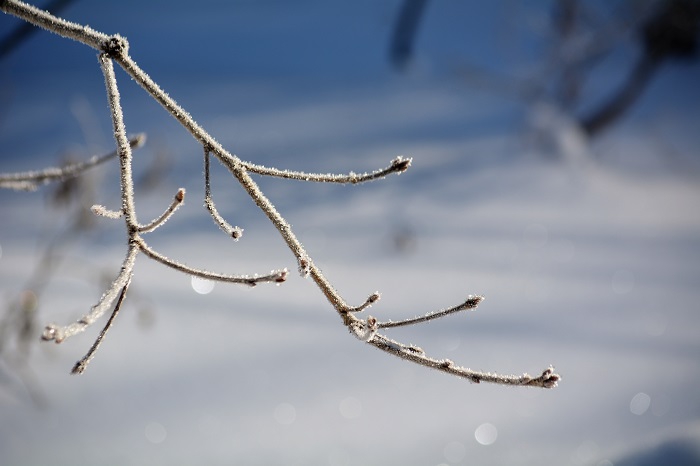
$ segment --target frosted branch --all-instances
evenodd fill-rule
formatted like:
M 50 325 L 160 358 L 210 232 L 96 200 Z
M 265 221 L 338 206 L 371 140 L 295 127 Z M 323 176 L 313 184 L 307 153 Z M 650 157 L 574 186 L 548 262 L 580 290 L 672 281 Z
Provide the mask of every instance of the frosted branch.
M 120 100 L 120 96 L 118 88 L 112 60 L 106 53 L 102 53 L 97 57 L 103 72 L 114 132 L 120 164 L 120 180 L 122 204 L 121 210 L 123 213 L 128 231 L 134 231 L 138 229 L 138 225 L 134 203 L 132 163 L 132 158 L 131 147 L 127 140 Z
M 123 215 L 123 211 L 114 211 L 109 209 L 102 205 L 96 204 L 91 207 L 91 211 L 96 215 L 111 219 L 120 219 Z
M 164 211 L 162 215 L 145 225 L 139 227 L 138 230 L 141 233 L 145 233 L 153 231 L 164 224 L 177 210 L 182 204 L 184 200 L 185 194 L 185 188 L 180 188 L 177 192 L 168 208 Z
M 369 173 L 358 174 L 351 172 L 348 174 L 324 174 L 285 170 L 261 166 L 246 162 L 241 162 L 245 169 L 252 173 L 262 175 L 303 181 L 331 183 L 352 184 L 356 184 L 380 179 L 394 173 L 400 174 L 407 170 L 411 165 L 412 159 L 399 156 L 392 160 L 388 167 Z
M 211 196 L 210 177 L 210 154 L 209 149 L 205 146 L 204 153 L 204 163 L 205 185 L 205 198 L 204 203 L 212 218 L 219 228 L 236 241 L 243 235 L 243 229 L 237 226 L 232 226 L 221 216 L 216 207 Z
M 484 298 L 481 296 L 476 296 L 470 295 L 465 302 L 454 307 L 426 314 L 424 316 L 393 322 L 394 321 L 380 322 L 377 324 L 378 328 L 386 328 L 404 326 L 426 322 L 465 310 L 474 310 Z
M 108 321 L 88 352 L 81 360 L 76 363 L 72 370 L 72 374 L 82 374 L 85 370 L 92 359 L 107 333 L 111 327 L 116 317 L 120 310 L 126 295 L 127 290 L 130 283 L 129 279 L 121 290 L 119 297 L 115 305 L 115 307 Z
M 98 302 L 91 308 L 90 312 L 75 322 L 66 326 L 59 326 L 55 324 L 49 324 L 45 329 L 42 335 L 42 339 L 46 341 L 54 340 L 57 344 L 63 342 L 65 339 L 82 332 L 102 316 L 130 280 L 135 262 L 139 249 L 136 244 L 131 244 L 119 274 L 108 289 L 102 296 Z
M 363 304 L 354 308 L 348 309 L 348 312 L 360 312 L 366 309 L 376 302 L 380 300 L 381 296 L 379 292 L 375 292 L 369 296 Z M 376 321 L 375 324 L 379 324 Z
M 539 377 L 502 375 L 475 371 L 456 365 L 450 360 L 429 358 L 421 348 L 400 343 L 378 333 L 380 329 L 418 324 L 476 307 L 484 298 L 472 295 L 461 305 L 413 318 L 394 322 L 379 322 L 374 316 L 361 319 L 355 316 L 376 302 L 380 296 L 378 292 L 372 293 L 362 305 L 350 307 L 312 260 L 288 223 L 251 177 L 251 173 L 268 176 L 305 181 L 355 184 L 374 180 L 406 171 L 412 163 L 410 158 L 396 157 L 386 168 L 363 174 L 351 173 L 344 175 L 310 173 L 269 168 L 243 161 L 225 149 L 135 63 L 129 54 L 129 45 L 126 39 L 118 35 L 110 36 L 56 17 L 18 0 L 0 0 L 0 9 L 62 36 L 77 40 L 98 50 L 100 67 L 103 71 L 117 149 L 120 166 L 121 206 L 120 211 L 111 211 L 102 206 L 93 206 L 93 213 L 112 218 L 124 217 L 129 248 L 120 273 L 92 310 L 77 322 L 65 327 L 48 325 L 42 338 L 59 342 L 82 331 L 100 317 L 119 295 L 113 314 L 88 354 L 74 367 L 74 373 L 83 371 L 116 317 L 125 296 L 137 254 L 142 251 L 148 257 L 180 272 L 206 279 L 252 286 L 262 282 L 282 283 L 288 278 L 287 268 L 264 275 L 229 275 L 193 268 L 173 260 L 151 249 L 139 234 L 153 231 L 172 216 L 184 198 L 184 190 L 180 190 L 168 209 L 158 218 L 143 227 L 137 221 L 134 203 L 131 142 L 127 139 L 113 63 L 115 62 L 194 137 L 205 149 L 205 205 L 215 222 L 235 240 L 243 231 L 227 223 L 219 213 L 211 197 L 209 165 L 211 155 L 215 156 L 241 185 L 278 231 L 297 261 L 300 273 L 314 282 L 340 316 L 344 324 L 355 337 L 397 357 L 473 381 L 552 388 L 561 379 L 550 366 Z M 4 182 L 14 189 L 27 189 L 36 184 L 72 172 L 64 170 L 62 175 L 44 171 L 32 173 L 30 177 L 0 177 L 0 187 L 7 187 Z
M 263 275 L 237 275 L 223 274 L 204 270 L 191 267 L 178 262 L 163 255 L 150 248 L 142 238 L 138 237 L 135 240 L 142 252 L 149 257 L 163 264 L 180 272 L 208 280 L 240 284 L 251 286 L 266 282 L 279 283 L 286 281 L 288 274 L 287 269 L 282 269 Z
M 554 388 L 561 378 L 551 366 L 543 371 L 537 378 L 526 374 L 520 376 L 514 375 L 504 375 L 488 372 L 481 372 L 457 365 L 449 359 L 436 359 L 426 356 L 422 349 L 414 346 L 403 344 L 376 333 L 368 343 L 381 350 L 403 359 L 431 368 L 469 380 L 475 383 L 485 382 L 505 385 L 528 386 L 546 388 Z
M 52 167 L 37 171 L 32 171 L 4 174 L 0 174 L 0 188 L 6 188 L 16 190 L 34 191 L 41 185 L 56 181 L 63 181 L 80 175 L 88 170 L 113 158 L 119 154 L 116 150 L 100 156 L 94 156 L 85 161 L 68 164 L 62 167 Z M 131 148 L 141 147 L 145 141 L 145 134 L 140 134 L 128 140 Z
M 30 23 L 66 38 L 69 38 L 83 43 L 98 50 L 103 42 L 108 39 L 107 35 L 96 31 L 87 26 L 80 25 L 57 17 L 49 13 L 24 2 L 17 0 L 4 0 L 0 2 L 0 9 L 21 18 Z

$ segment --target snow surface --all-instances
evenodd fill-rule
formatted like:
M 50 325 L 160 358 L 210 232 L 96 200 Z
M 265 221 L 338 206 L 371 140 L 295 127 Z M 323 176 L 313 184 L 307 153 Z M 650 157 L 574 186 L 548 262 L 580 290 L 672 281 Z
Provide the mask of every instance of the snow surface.
M 260 178 L 261 187 L 286 216 L 318 265 L 350 303 L 361 303 L 377 289 L 383 298 L 367 312 L 382 320 L 397 319 L 455 305 L 471 293 L 487 296 L 478 310 L 389 335 L 477 370 L 534 374 L 553 364 L 564 380 L 553 390 L 476 385 L 386 356 L 350 336 L 314 284 L 295 275 L 283 286 L 197 288 L 189 279 L 140 256 L 127 304 L 84 376 L 67 374 L 92 343 L 97 327 L 58 346 L 39 342 L 31 348 L 29 372 L 46 405 L 32 403 L 17 373 L 5 360 L 0 368 L 0 463 L 10 465 L 204 464 L 453 465 L 593 465 L 700 464 L 700 216 L 699 65 L 669 65 L 626 119 L 590 144 L 551 103 L 526 104 L 498 93 L 476 90 L 458 72 L 463 61 L 516 73 L 541 49 L 525 40 L 546 17 L 547 4 L 530 9 L 507 2 L 435 2 L 429 6 L 412 69 L 403 75 L 392 70 L 385 55 L 398 1 L 226 2 L 76 2 L 62 15 L 107 33 L 119 32 L 130 40 L 132 57 L 225 146 L 254 164 L 324 172 L 371 171 L 388 165 L 397 154 L 413 158 L 413 166 L 404 174 L 362 186 L 315 185 Z M 221 168 L 214 164 L 213 193 L 222 213 L 246 231 L 236 244 L 224 237 L 204 211 L 201 147 L 121 72 L 119 78 L 128 131 L 148 133 L 148 146 L 135 152 L 137 175 L 144 173 L 158 153 L 169 153 L 170 171 L 153 190 L 136 191 L 141 220 L 158 216 L 181 185 L 187 189 L 186 205 L 161 229 L 146 238 L 158 250 L 191 265 L 229 273 L 262 273 L 296 264 L 277 233 Z M 0 63 L 0 172 L 52 167 L 69 151 L 83 159 L 113 147 L 102 79 L 93 50 L 41 32 Z M 95 275 L 115 276 L 125 252 L 122 225 L 98 218 L 96 228 L 68 246 L 62 268 L 40 298 L 39 322 L 67 323 L 88 309 L 102 292 Z M 63 229 L 66 214 L 46 208 L 46 189 L 35 193 L 0 192 L 0 293 L 5 303 L 21 291 L 47 239 Z M 115 163 L 98 170 L 98 201 L 113 209 L 118 201 Z M 0 16 L 0 37 L 18 23 L 5 15 Z M 602 71 L 613 75 L 625 66 L 623 56 Z

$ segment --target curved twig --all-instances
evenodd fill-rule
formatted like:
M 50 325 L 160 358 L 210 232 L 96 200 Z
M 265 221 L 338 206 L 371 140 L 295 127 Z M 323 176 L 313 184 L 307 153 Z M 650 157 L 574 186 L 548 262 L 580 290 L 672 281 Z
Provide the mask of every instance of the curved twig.
M 136 244 L 131 244 L 121 268 L 120 272 L 106 292 L 102 296 L 98 302 L 91 308 L 90 312 L 75 322 L 66 326 L 59 326 L 55 324 L 51 324 L 47 325 L 42 335 L 42 339 L 46 341 L 53 341 L 60 343 L 70 337 L 82 332 L 93 323 L 102 316 L 107 309 L 117 297 L 120 292 L 131 279 L 132 274 L 139 248 Z
M 520 376 L 512 375 L 504 375 L 488 372 L 481 372 L 455 365 L 453 361 L 446 359 L 436 359 L 426 356 L 422 349 L 412 346 L 405 345 L 380 334 L 375 334 L 372 339 L 368 341 L 370 345 L 403 359 L 434 369 L 466 379 L 476 383 L 484 382 L 505 385 L 530 386 L 545 388 L 555 388 L 561 379 L 551 366 L 543 371 L 540 376 L 535 377 L 525 374 Z
M 42 184 L 47 184 L 54 181 L 63 181 L 81 175 L 86 171 L 117 156 L 118 152 L 116 150 L 107 154 L 99 156 L 94 156 L 85 161 L 68 164 L 62 167 L 49 168 L 37 171 L 30 171 L 6 174 L 0 174 L 0 188 L 5 188 L 19 190 L 34 191 Z M 131 148 L 137 148 L 142 146 L 146 139 L 145 134 L 141 133 L 129 139 L 129 144 Z
M 178 209 L 183 203 L 185 195 L 185 189 L 180 187 L 168 208 L 164 211 L 162 215 L 145 225 L 140 226 L 138 229 L 138 233 L 145 233 L 153 231 L 164 224 Z M 99 214 L 103 214 L 102 210 Z
M 400 174 L 407 170 L 411 165 L 412 159 L 399 156 L 392 160 L 388 167 L 368 173 L 358 174 L 351 172 L 348 174 L 324 174 L 285 170 L 267 167 L 262 166 L 243 161 L 242 164 L 245 169 L 252 173 L 268 176 L 311 182 L 337 183 L 346 184 L 355 184 L 367 182 L 383 178 L 394 173 Z
M 210 176 L 210 153 L 209 148 L 205 145 L 204 152 L 204 163 L 205 185 L 205 198 L 204 203 L 212 218 L 219 228 L 236 241 L 242 237 L 243 233 L 243 229 L 237 226 L 233 226 L 228 223 L 218 211 L 214 203 L 211 195 Z
M 378 328 L 387 328 L 412 325 L 419 323 L 427 322 L 431 320 L 439 318 L 458 312 L 465 310 L 470 310 L 475 309 L 484 298 L 481 296 L 476 296 L 470 295 L 464 303 L 447 309 L 429 313 L 423 316 L 399 321 L 395 321 L 379 322 L 377 325 Z
M 158 262 L 169 267 L 186 274 L 209 280 L 240 284 L 251 286 L 255 286 L 259 283 L 283 283 L 288 277 L 288 273 L 287 269 L 280 269 L 264 275 L 234 275 L 217 273 L 191 267 L 178 262 L 163 255 L 150 248 L 142 238 L 136 237 L 134 241 L 145 255 Z
M 105 326 L 85 356 L 79 361 L 75 365 L 72 370 L 72 374 L 82 374 L 85 370 L 92 359 L 104 338 L 111 327 L 116 317 L 120 310 L 126 295 L 127 290 L 130 283 L 129 279 L 121 290 L 119 297 L 115 305 L 114 311 L 112 313 Z

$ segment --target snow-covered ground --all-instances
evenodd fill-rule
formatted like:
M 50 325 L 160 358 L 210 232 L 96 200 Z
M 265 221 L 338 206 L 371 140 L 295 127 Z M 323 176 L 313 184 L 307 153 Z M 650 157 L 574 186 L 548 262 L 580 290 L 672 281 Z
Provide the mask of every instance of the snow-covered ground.
M 58 345 L 37 342 L 31 349 L 30 379 L 46 405 L 33 404 L 16 371 L 4 362 L 0 374 L 0 463 L 9 465 L 142 464 L 514 465 L 547 464 L 604 466 L 700 463 L 700 215 L 699 65 L 666 67 L 627 119 L 590 144 L 581 138 L 565 117 L 545 103 L 533 105 L 474 89 L 457 73 L 462 59 L 515 71 L 535 48 L 516 39 L 548 10 L 499 10 L 510 2 L 436 2 L 428 8 L 414 67 L 407 73 L 394 73 L 386 60 L 387 45 L 398 2 L 346 2 L 76 2 L 62 16 L 130 39 L 132 56 L 221 143 L 247 161 L 284 168 L 325 172 L 370 171 L 387 165 L 396 155 L 413 156 L 413 166 L 404 174 L 361 186 L 316 185 L 275 179 L 258 180 L 331 281 L 349 302 L 358 304 L 377 289 L 383 299 L 367 312 L 386 321 L 458 304 L 470 293 L 487 296 L 477 311 L 389 334 L 477 370 L 538 373 L 552 363 L 564 379 L 555 390 L 477 385 L 395 359 L 351 338 L 313 283 L 294 274 L 286 284 L 241 288 L 218 284 L 207 294 L 195 293 L 190 279 L 140 256 L 126 305 L 84 376 L 69 376 L 70 367 L 89 349 L 98 328 Z M 122 73 L 119 77 L 128 131 L 148 133 L 148 145 L 135 153 L 137 175 L 145 172 L 159 153 L 168 153 L 169 171 L 153 189 L 136 191 L 140 219 L 157 217 L 180 186 L 187 188 L 186 206 L 147 240 L 158 250 L 191 265 L 229 273 L 264 273 L 279 267 L 297 268 L 278 234 L 220 166 L 215 166 L 212 190 L 223 215 L 246 230 L 239 243 L 225 238 L 204 211 L 201 147 Z M 43 168 L 70 151 L 81 158 L 111 150 L 110 124 L 102 79 L 93 50 L 41 32 L 0 64 L 0 172 Z M 95 228 L 66 246 L 65 260 L 39 300 L 39 322 L 68 322 L 85 312 L 101 293 L 95 274 L 116 275 L 125 250 L 122 225 L 98 218 Z M 66 214 L 46 207 L 46 189 L 33 194 L 0 191 L 0 294 L 4 303 L 20 293 L 48 239 L 64 228 Z M 118 201 L 117 165 L 99 168 L 97 201 L 113 208 Z M 0 37 L 17 23 L 5 15 L 0 16 Z

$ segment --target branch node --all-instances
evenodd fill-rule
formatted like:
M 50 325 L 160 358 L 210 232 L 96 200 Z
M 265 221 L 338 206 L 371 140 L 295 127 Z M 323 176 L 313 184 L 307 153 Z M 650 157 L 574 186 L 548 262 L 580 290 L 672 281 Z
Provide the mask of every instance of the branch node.
M 454 367 L 454 363 L 452 360 L 448 359 L 444 359 L 440 364 L 441 367 L 446 368 L 450 368 Z
M 348 326 L 349 329 L 354 336 L 361 341 L 366 342 L 370 342 L 376 334 L 378 329 L 377 324 L 377 319 L 369 315 L 366 320 L 354 319 Z
M 302 278 L 308 278 L 310 274 L 311 268 L 311 259 L 307 256 L 303 256 L 298 259 L 298 272 Z
M 117 59 L 122 57 L 128 55 L 129 45 L 127 39 L 117 34 L 110 37 L 103 43 L 102 48 L 103 52 L 111 58 Z

